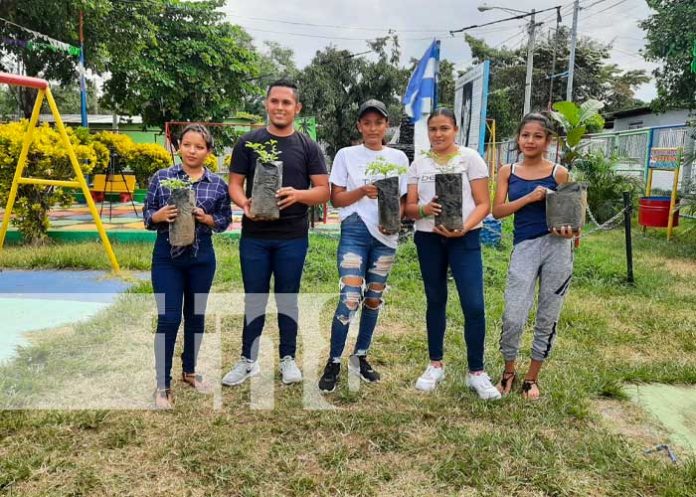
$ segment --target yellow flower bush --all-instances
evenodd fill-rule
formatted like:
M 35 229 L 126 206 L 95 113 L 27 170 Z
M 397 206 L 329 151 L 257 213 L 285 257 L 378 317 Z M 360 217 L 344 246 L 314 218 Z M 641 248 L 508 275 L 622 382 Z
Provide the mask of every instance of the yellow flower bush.
M 150 177 L 158 170 L 172 165 L 172 156 L 165 148 L 157 144 L 136 144 L 128 135 L 104 131 L 92 135 L 86 128 L 68 128 L 67 133 L 81 168 L 84 174 L 105 173 L 108 169 L 112 151 L 118 154 L 125 169 L 132 171 L 140 188 L 147 188 Z M 44 242 L 49 225 L 48 210 L 56 204 L 68 205 L 71 200 L 71 192 L 60 188 L 29 185 L 21 185 L 18 194 L 13 211 L 13 225 L 19 229 L 28 243 Z M 67 151 L 57 131 L 47 123 L 35 128 L 24 176 L 51 179 L 73 179 L 74 175 Z M 27 127 L 28 121 L 21 121 L 0 125 L 0 206 L 6 204 Z M 214 172 L 218 170 L 216 157 L 211 154 L 204 165 Z
M 172 157 L 163 147 L 157 144 L 137 144 L 133 143 L 130 147 L 125 157 L 126 164 L 135 174 L 137 183 L 139 188 L 147 188 L 150 178 L 157 170 L 169 167 L 172 162 Z
M 71 199 L 70 193 L 61 188 L 30 185 L 20 185 L 13 212 L 14 216 L 13 223 L 22 233 L 27 243 L 37 243 L 45 240 L 49 223 L 47 214 L 50 207 L 56 204 L 68 204 Z M 57 131 L 46 123 L 35 128 L 33 139 L 30 145 L 23 176 L 50 179 L 74 179 L 74 174 L 67 151 Z M 0 205 L 6 205 L 28 124 L 26 120 L 0 125 Z M 67 133 L 83 172 L 88 174 L 98 162 L 98 156 L 92 146 L 81 143 L 81 137 L 69 128 Z

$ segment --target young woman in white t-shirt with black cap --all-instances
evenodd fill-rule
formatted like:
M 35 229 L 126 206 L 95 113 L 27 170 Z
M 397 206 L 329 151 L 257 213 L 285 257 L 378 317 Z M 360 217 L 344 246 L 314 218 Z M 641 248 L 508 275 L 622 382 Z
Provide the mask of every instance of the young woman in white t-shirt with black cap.
M 397 246 L 398 234 L 385 234 L 379 225 L 377 197 L 377 187 L 371 182 L 375 179 L 366 174 L 366 168 L 373 162 L 380 160 L 402 167 L 405 171 L 408 166 L 408 159 L 403 152 L 384 146 L 384 138 L 389 124 L 386 106 L 380 101 L 372 99 L 361 104 L 358 113 L 357 127 L 362 136 L 363 144 L 342 148 L 335 156 L 330 176 L 332 205 L 340 208 L 341 236 L 337 253 L 337 261 L 340 279 L 340 299 L 332 321 L 330 354 L 323 374 L 319 382 L 321 392 L 332 392 L 338 383 L 342 356 L 350 324 L 359 309 L 361 313 L 357 340 L 348 364 L 348 370 L 367 382 L 379 382 L 380 376 L 368 362 L 366 358 L 383 299 L 387 278 L 393 264 Z M 400 181 L 400 195 L 406 195 L 406 176 L 402 175 Z
M 430 152 L 414 160 L 409 172 L 406 215 L 416 219 L 414 240 L 416 245 L 427 302 L 426 322 L 430 363 L 416 383 L 416 389 L 432 392 L 444 378 L 443 349 L 446 319 L 448 267 L 454 277 L 465 321 L 464 331 L 469 372 L 466 380 L 467 386 L 476 391 L 481 398 L 487 400 L 500 398 L 500 394 L 484 371 L 485 314 L 483 288 L 483 271 L 479 235 L 483 220 L 490 211 L 490 202 L 488 190 L 488 167 L 477 152 L 467 147 L 460 147 L 455 141 L 458 131 L 455 116 L 449 109 L 441 108 L 434 111 L 428 119 L 428 134 L 431 146 Z M 442 209 L 435 196 L 435 176 L 442 172 L 462 174 L 462 229 L 452 230 L 436 225 L 433 216 L 440 214 Z

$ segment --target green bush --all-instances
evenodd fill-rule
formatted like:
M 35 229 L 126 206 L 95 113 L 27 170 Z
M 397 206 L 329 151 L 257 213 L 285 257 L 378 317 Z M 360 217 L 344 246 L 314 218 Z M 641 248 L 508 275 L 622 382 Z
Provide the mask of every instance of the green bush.
M 575 161 L 574 179 L 588 184 L 588 204 L 590 209 L 598 222 L 603 223 L 611 218 L 623 208 L 623 191 L 629 191 L 634 204 L 642 189 L 642 181 L 637 178 L 623 175 L 616 171 L 616 166 L 619 161 L 617 156 L 606 157 L 600 152 L 591 152 L 585 154 Z
M 55 204 L 69 204 L 71 200 L 70 193 L 61 188 L 50 186 L 20 185 L 13 210 L 13 224 L 23 235 L 27 243 L 39 244 L 45 241 L 49 224 L 48 211 Z M 74 174 L 67 150 L 62 141 L 58 132 L 47 124 L 43 124 L 35 129 L 23 176 L 46 179 L 69 180 L 74 178 Z M 28 124 L 26 120 L 0 125 L 0 205 L 6 205 Z M 92 145 L 84 142 L 87 138 L 85 134 L 68 128 L 67 133 L 83 173 L 88 174 L 95 165 L 99 165 L 103 159 Z

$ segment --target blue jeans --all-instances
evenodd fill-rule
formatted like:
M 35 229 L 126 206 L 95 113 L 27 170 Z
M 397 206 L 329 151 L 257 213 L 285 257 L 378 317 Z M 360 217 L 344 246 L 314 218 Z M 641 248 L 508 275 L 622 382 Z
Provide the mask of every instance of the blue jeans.
M 272 240 L 253 238 L 242 236 L 239 246 L 241 269 L 245 293 L 245 312 L 242 342 L 242 356 L 247 359 L 256 360 L 258 356 L 259 339 L 262 333 L 265 322 L 265 313 L 270 287 L 271 274 L 274 278 L 274 292 L 278 309 L 278 324 L 280 336 L 279 357 L 295 356 L 296 350 L 298 311 L 297 300 L 305 258 L 308 248 L 308 237 L 285 240 Z
M 468 369 L 473 372 L 484 370 L 485 313 L 483 287 L 483 271 L 480 244 L 480 230 L 473 230 L 462 237 L 449 239 L 434 233 L 416 231 L 414 238 L 418 255 L 427 302 L 426 321 L 429 353 L 431 361 L 440 361 L 443 357 L 443 347 L 446 324 L 446 310 L 448 294 L 447 285 L 448 265 L 455 281 L 465 321 L 464 334 L 467 349 Z
M 170 388 L 172 359 L 183 310 L 184 328 L 184 344 L 182 356 L 183 371 L 187 373 L 195 372 L 196 361 L 205 325 L 205 308 L 215 272 L 216 262 L 211 237 L 200 238 L 198 251 L 195 258 L 190 248 L 179 257 L 172 258 L 170 254 L 171 249 L 166 233 L 158 234 L 153 251 L 151 271 L 153 291 L 161 296 L 156 298 L 158 311 L 158 319 L 155 340 L 155 367 L 158 388 Z
M 380 242 L 372 236 L 358 214 L 354 213 L 341 223 L 341 236 L 337 253 L 337 261 L 340 280 L 340 299 L 332 321 L 330 358 L 339 361 L 343 352 L 350 324 L 361 304 L 362 308 L 358 335 L 354 351 L 355 355 L 366 355 L 370 345 L 378 317 L 387 278 L 393 264 L 396 251 Z

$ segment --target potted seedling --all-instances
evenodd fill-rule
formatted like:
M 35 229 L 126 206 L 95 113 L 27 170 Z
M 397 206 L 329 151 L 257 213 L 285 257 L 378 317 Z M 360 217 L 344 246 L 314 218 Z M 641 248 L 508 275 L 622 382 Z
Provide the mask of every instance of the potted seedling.
M 365 172 L 365 176 L 370 178 L 381 177 L 381 179 L 370 181 L 377 187 L 378 193 L 378 200 L 379 224 L 381 229 L 385 234 L 392 235 L 399 232 L 401 225 L 399 179 L 399 175 L 406 173 L 407 168 L 400 165 L 388 162 L 384 157 L 378 156 L 374 161 L 367 165 Z
M 442 208 L 440 213 L 436 215 L 434 220 L 436 226 L 441 226 L 449 230 L 462 230 L 464 222 L 462 215 L 463 201 L 462 195 L 463 185 L 463 173 L 457 172 L 455 166 L 450 164 L 452 159 L 459 153 L 457 151 L 453 154 L 444 158 L 445 164 L 438 167 L 438 172 L 435 176 L 435 193 L 437 202 Z M 439 161 L 443 160 L 441 156 L 434 157 L 434 153 L 428 150 L 425 154 Z
M 555 229 L 559 229 L 564 226 L 570 226 L 575 233 L 582 228 L 585 222 L 585 214 L 587 207 L 587 184 L 576 182 L 571 182 L 565 184 L 559 185 L 556 191 L 549 190 L 546 195 L 546 217 L 549 230 Z
M 252 198 L 250 214 L 253 218 L 261 220 L 277 220 L 281 215 L 277 204 L 276 193 L 278 189 L 282 187 L 283 163 L 277 159 L 282 151 L 276 149 L 277 140 L 270 140 L 263 143 L 246 142 L 246 146 L 255 152 L 257 157 L 252 186 Z
M 160 181 L 161 186 L 170 190 L 171 194 L 167 203 L 175 206 L 178 211 L 178 215 L 173 222 L 169 224 L 169 241 L 172 246 L 180 247 L 192 245 L 195 239 L 195 220 L 193 215 L 193 211 L 196 206 L 196 195 L 188 178 L 184 179 L 173 178 Z

